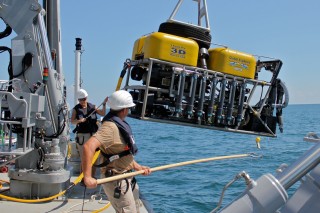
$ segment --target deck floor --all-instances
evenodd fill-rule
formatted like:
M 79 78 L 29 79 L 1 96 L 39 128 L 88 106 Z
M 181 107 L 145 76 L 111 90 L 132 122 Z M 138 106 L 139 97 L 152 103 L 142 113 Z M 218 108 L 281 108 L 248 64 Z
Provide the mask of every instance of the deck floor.
M 6 213 L 42 213 L 62 213 L 77 212 L 93 212 L 105 207 L 109 202 L 101 186 L 94 189 L 87 189 L 80 183 L 71 189 L 64 195 L 54 200 L 48 202 L 36 203 L 22 203 L 9 201 L 0 199 L 1 212 Z M 141 200 L 140 203 L 140 213 L 149 213 Z M 0 194 L 2 191 L 5 196 L 9 187 L 4 184 L 2 188 L 0 188 Z M 106 209 L 102 212 L 110 213 L 114 213 L 115 211 L 111 205 Z M 0 180 L 9 180 L 6 173 L 0 173 Z

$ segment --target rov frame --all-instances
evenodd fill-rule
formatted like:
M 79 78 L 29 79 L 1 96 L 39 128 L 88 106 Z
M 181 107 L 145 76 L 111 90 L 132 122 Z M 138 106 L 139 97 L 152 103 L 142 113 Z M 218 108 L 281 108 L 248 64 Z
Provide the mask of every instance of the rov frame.
M 281 80 L 277 78 L 283 63 L 279 60 L 263 61 L 257 61 L 256 72 L 256 77 L 262 69 L 270 71 L 272 75 L 270 81 L 264 81 L 256 79 L 250 79 L 223 73 L 217 71 L 174 63 L 153 58 L 146 58 L 139 60 L 127 60 L 124 67 L 127 73 L 126 83 L 123 88 L 129 91 L 132 95 L 136 105 L 131 111 L 130 117 L 137 118 L 143 120 L 211 129 L 225 131 L 276 137 L 276 126 L 278 122 L 282 132 L 282 108 L 285 107 L 283 101 L 283 95 L 286 90 Z M 260 98 L 257 103 L 252 104 L 254 95 L 260 86 Z M 132 80 L 139 81 L 142 85 L 132 84 Z M 262 92 L 266 86 L 268 90 Z

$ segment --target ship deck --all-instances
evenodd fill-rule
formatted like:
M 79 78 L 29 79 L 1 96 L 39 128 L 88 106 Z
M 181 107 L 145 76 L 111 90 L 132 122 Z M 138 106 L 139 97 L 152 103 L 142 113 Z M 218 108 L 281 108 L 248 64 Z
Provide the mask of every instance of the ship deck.
M 46 202 L 32 203 L 27 203 L 17 202 L 5 200 L 0 199 L 1 212 L 8 213 L 6 212 L 25 213 L 55 213 L 84 212 L 99 212 L 102 210 L 107 213 L 114 213 L 115 211 L 110 204 L 101 186 L 94 189 L 88 189 L 83 186 L 84 185 L 80 183 L 75 186 L 69 190 L 63 195 L 51 201 Z M 145 201 L 140 198 L 140 213 L 146 213 L 151 212 L 145 205 Z M 7 195 L 9 191 L 9 186 L 4 183 L 0 189 L 0 194 Z M 10 181 L 6 173 L 0 173 L 0 180 Z M 72 181 L 77 177 L 72 177 L 71 180 Z M 110 206 L 105 209 L 106 205 Z

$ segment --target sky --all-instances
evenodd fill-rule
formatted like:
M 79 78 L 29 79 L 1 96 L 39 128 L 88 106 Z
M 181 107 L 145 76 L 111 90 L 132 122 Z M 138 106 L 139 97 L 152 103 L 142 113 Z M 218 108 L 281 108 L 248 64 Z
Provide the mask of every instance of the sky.
M 301 1 L 293 0 L 280 0 L 258 1 L 251 0 L 229 1 L 207 0 L 212 39 L 212 43 L 225 45 L 232 49 L 256 55 L 272 57 L 282 60 L 283 64 L 279 77 L 285 82 L 290 94 L 290 104 L 320 104 L 320 69 L 318 65 L 320 57 L 320 0 L 310 0 Z M 78 0 L 61 0 L 61 34 L 63 69 L 68 89 L 68 99 L 73 106 L 73 92 L 75 61 L 75 38 L 82 38 L 83 50 L 81 57 L 81 77 L 83 81 L 82 86 L 89 94 L 89 101 L 98 105 L 109 95 L 114 91 L 124 62 L 127 58 L 131 58 L 134 41 L 143 35 L 157 31 L 160 24 L 168 19 L 178 0 L 118 0 L 114 1 L 106 0 L 94 0 L 90 1 Z M 185 0 L 175 19 L 182 21 L 196 24 L 197 4 L 190 0 Z M 0 79 L 6 79 L 7 56 L 0 56 Z M 10 44 L 9 37 L 0 41 L 0 46 Z

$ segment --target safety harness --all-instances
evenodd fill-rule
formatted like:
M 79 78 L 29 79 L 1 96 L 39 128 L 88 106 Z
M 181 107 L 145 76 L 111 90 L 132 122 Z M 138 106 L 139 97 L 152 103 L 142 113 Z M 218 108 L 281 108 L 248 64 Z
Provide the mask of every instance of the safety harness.
M 78 120 L 84 118 L 86 118 L 86 121 L 82 123 L 77 124 L 76 128 L 73 130 L 75 134 L 76 133 L 90 133 L 91 135 L 96 132 L 98 128 L 97 121 L 97 117 L 96 113 L 92 113 L 95 111 L 95 105 L 91 104 L 92 103 L 87 103 L 86 113 L 85 111 L 80 104 L 77 104 L 74 108 L 74 109 L 76 112 L 76 117 Z
M 106 159 L 104 162 L 98 165 L 94 165 L 97 167 L 102 167 L 106 166 L 113 161 L 120 158 L 130 154 L 134 155 L 137 153 L 138 149 L 135 143 L 131 128 L 127 122 L 122 120 L 113 113 L 109 112 L 103 119 L 102 122 L 109 121 L 114 122 L 118 128 L 128 147 L 128 150 L 126 150 L 120 153 L 116 154 L 108 154 L 104 153 L 101 149 L 101 153 Z
M 102 149 L 100 153 L 104 156 L 106 160 L 102 163 L 98 165 L 93 165 L 96 167 L 103 167 L 114 161 L 130 154 L 134 155 L 137 153 L 138 149 L 135 143 L 131 128 L 127 122 L 122 120 L 113 113 L 109 112 L 103 119 L 102 122 L 109 121 L 114 122 L 118 128 L 120 133 L 124 139 L 126 144 L 128 147 L 128 149 L 120 153 L 116 154 L 107 154 L 102 151 Z M 121 194 L 121 181 L 118 180 L 116 188 L 114 190 L 114 198 L 120 198 Z M 133 177 L 130 184 L 131 184 L 132 191 L 134 190 L 136 183 L 136 179 Z M 113 171 L 107 169 L 106 172 L 105 177 L 109 177 L 113 175 Z M 124 193 L 125 194 L 126 194 L 129 188 L 129 182 L 127 178 L 123 179 L 126 181 L 127 187 Z
M 131 154 L 131 151 L 130 150 L 126 150 L 118 154 L 107 154 L 101 151 L 100 153 L 104 156 L 106 160 L 102 163 L 97 165 L 93 165 L 96 167 L 102 167 L 107 166 L 107 165 L 115 160 L 125 156 Z
M 129 148 L 132 154 L 134 155 L 137 153 L 138 149 L 135 143 L 131 128 L 127 122 L 121 119 L 113 113 L 111 112 L 110 112 L 103 118 L 102 123 L 106 121 L 110 121 L 115 123 L 119 130 L 121 134 Z

